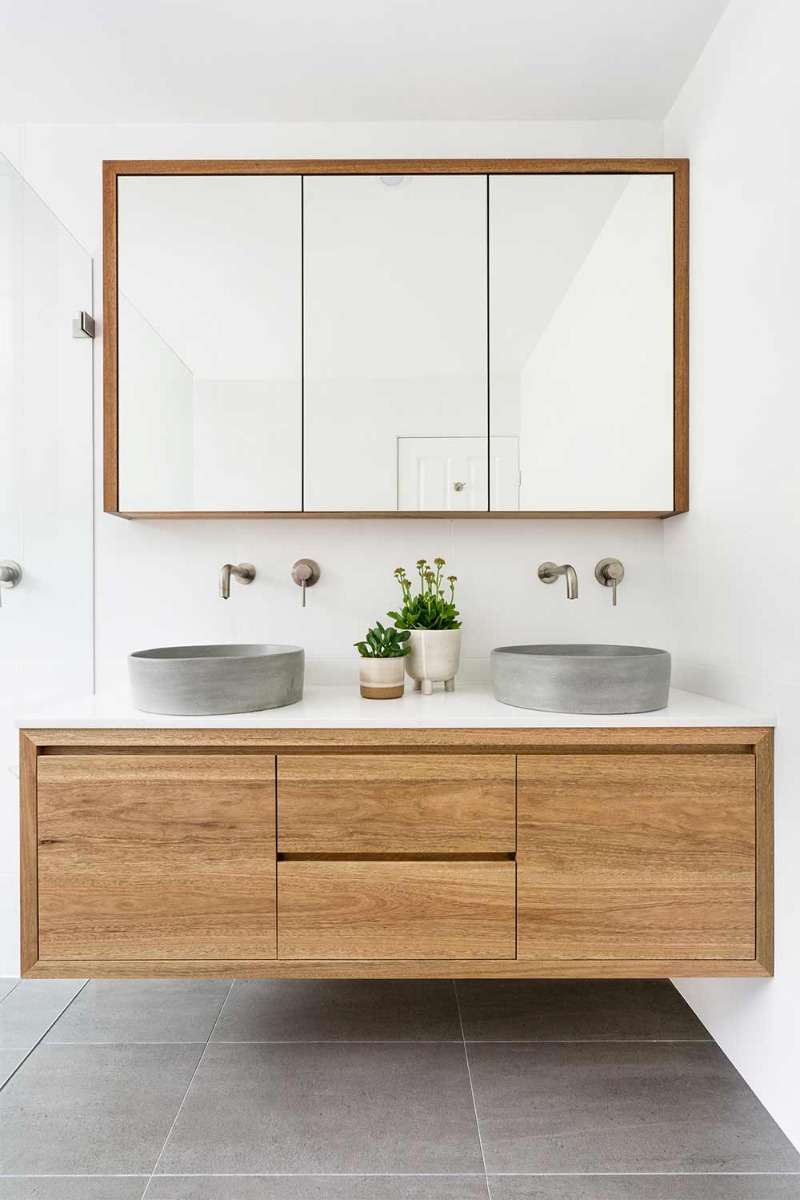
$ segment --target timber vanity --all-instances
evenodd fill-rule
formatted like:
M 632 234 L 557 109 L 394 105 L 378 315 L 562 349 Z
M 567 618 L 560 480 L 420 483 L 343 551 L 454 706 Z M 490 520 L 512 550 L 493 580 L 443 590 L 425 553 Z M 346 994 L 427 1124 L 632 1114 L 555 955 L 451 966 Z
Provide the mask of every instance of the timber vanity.
M 220 718 L 156 718 L 96 699 L 24 720 L 22 731 L 22 972 L 25 976 L 536 977 L 758 976 L 772 973 L 772 730 L 768 721 L 718 701 L 673 690 L 667 710 L 624 717 L 577 717 L 508 708 L 479 686 L 449 695 L 407 695 L 388 714 L 344 688 L 318 687 L 292 708 Z

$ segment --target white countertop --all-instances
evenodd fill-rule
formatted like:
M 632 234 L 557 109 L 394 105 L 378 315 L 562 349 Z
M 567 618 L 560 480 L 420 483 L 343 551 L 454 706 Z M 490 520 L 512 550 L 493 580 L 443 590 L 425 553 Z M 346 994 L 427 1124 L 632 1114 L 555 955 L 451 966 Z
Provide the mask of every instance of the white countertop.
M 16 722 L 22 728 L 360 728 L 588 728 L 747 727 L 775 725 L 774 718 L 691 692 L 671 689 L 668 707 L 654 712 L 617 715 L 581 715 L 543 712 L 504 705 L 495 700 L 488 686 L 476 683 L 457 685 L 454 693 L 446 693 L 439 688 L 429 697 L 407 689 L 403 699 L 382 701 L 361 699 L 357 686 L 306 686 L 303 701 L 283 708 L 248 713 L 206 717 L 149 715 L 134 708 L 128 695 L 82 697 L 23 714 Z

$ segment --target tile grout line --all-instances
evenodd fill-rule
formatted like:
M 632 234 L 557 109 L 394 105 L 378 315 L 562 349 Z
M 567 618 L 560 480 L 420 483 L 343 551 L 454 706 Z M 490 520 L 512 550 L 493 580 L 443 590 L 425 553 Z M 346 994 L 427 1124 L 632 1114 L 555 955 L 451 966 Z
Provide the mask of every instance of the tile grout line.
M 458 991 L 457 980 L 452 980 L 462 1041 L 475 1120 L 483 1168 L 485 1186 L 488 1200 L 492 1200 L 491 1186 L 489 1181 L 485 1155 L 477 1109 L 469 1059 L 467 1044 L 465 1036 L 459 996 Z
M 49 1033 L 71 1006 L 86 987 L 91 980 L 85 979 L 74 995 L 61 1010 L 35 1043 L 26 1053 L 8 1077 L 0 1085 L 0 1092 L 8 1085 L 27 1060 L 42 1043 Z M 22 981 L 21 979 L 12 991 L 16 991 Z
M 570 1172 L 492 1171 L 492 1178 L 622 1178 L 635 1180 L 645 1178 L 667 1179 L 740 1178 L 800 1178 L 800 1171 L 737 1171 L 728 1172 L 652 1171 L 612 1171 Z M 233 1179 L 249 1178 L 260 1179 L 322 1179 L 385 1178 L 420 1179 L 481 1178 L 484 1172 L 372 1172 L 362 1171 L 347 1173 L 325 1172 L 164 1172 L 159 1175 L 160 1179 L 208 1178 Z M 0 1173 L 0 1180 L 55 1179 L 116 1179 L 120 1178 L 149 1179 L 148 1173 L 73 1173 L 66 1174 L 8 1174 Z
M 466 1039 L 467 1045 L 524 1045 L 528 1046 L 547 1045 L 701 1045 L 716 1044 L 713 1039 L 665 1038 L 588 1038 L 584 1039 L 568 1038 L 535 1039 L 527 1038 L 490 1039 L 473 1038 L 469 1039 L 431 1038 L 424 1039 L 406 1038 L 397 1039 L 379 1038 L 336 1038 L 256 1039 L 252 1038 L 232 1039 L 218 1039 L 214 1043 L 222 1045 L 404 1045 L 461 1045 Z M 198 1038 L 183 1040 L 176 1039 L 142 1040 L 129 1039 L 96 1041 L 51 1041 L 51 1045 L 92 1046 L 162 1045 L 168 1046 L 206 1044 L 206 1039 Z M 5 1047 L 12 1050 L 18 1047 Z M 43 1036 L 50 1032 L 51 1026 Z
M 233 990 L 236 980 L 232 979 L 227 993 L 220 1007 L 216 1017 L 209 1032 L 202 1050 L 188 1083 L 177 1111 L 164 1140 L 163 1144 L 150 1174 L 142 1194 L 141 1200 L 146 1200 L 146 1196 L 164 1153 L 169 1140 L 174 1130 L 185 1103 L 194 1080 L 201 1066 L 212 1037 Z

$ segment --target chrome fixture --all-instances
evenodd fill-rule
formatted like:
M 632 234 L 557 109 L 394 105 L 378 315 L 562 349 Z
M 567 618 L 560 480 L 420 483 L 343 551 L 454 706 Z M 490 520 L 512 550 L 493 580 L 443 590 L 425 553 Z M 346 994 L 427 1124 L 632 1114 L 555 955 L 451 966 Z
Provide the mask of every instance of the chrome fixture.
M 232 574 L 240 584 L 248 584 L 252 582 L 256 574 L 255 566 L 248 563 L 241 563 L 237 565 L 227 563 L 221 568 L 219 583 L 219 593 L 221 598 L 227 600 L 230 595 L 230 581 Z
M 18 562 L 11 560 L 0 560 L 0 606 L 2 603 L 2 589 L 12 589 L 18 586 L 22 579 L 22 569 Z
M 617 606 L 617 590 L 624 577 L 624 565 L 618 558 L 609 557 L 601 560 L 596 564 L 594 573 L 596 579 L 601 586 L 613 588 L 612 606 Z
M 552 584 L 562 575 L 566 577 L 567 598 L 571 600 L 578 598 L 578 578 L 574 567 L 570 564 L 558 565 L 552 562 L 548 561 L 541 564 L 538 569 L 538 577 L 543 583 Z
M 73 319 L 72 326 L 72 334 L 73 338 L 86 338 L 93 339 L 95 336 L 95 319 L 87 312 L 82 310 L 77 318 Z
M 302 607 L 306 607 L 306 589 L 313 586 L 319 581 L 321 573 L 319 565 L 315 561 L 308 558 L 301 558 L 294 563 L 291 572 L 291 578 L 302 590 Z

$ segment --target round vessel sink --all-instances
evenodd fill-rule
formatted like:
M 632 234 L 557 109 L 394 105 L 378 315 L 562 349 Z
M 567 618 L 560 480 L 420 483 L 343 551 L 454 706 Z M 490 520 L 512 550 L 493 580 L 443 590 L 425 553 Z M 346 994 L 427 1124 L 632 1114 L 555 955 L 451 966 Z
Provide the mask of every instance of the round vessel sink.
M 304 652 L 300 647 L 274 644 L 236 644 L 163 647 L 137 651 L 129 655 L 128 664 L 134 706 L 143 711 L 167 715 L 215 715 L 263 710 L 293 704 L 303 698 Z
M 501 702 L 518 707 L 557 712 L 584 714 L 618 714 L 652 711 L 667 707 L 672 656 L 666 650 L 637 646 L 586 644 L 545 644 L 498 647 L 491 652 L 491 670 L 495 697 Z

